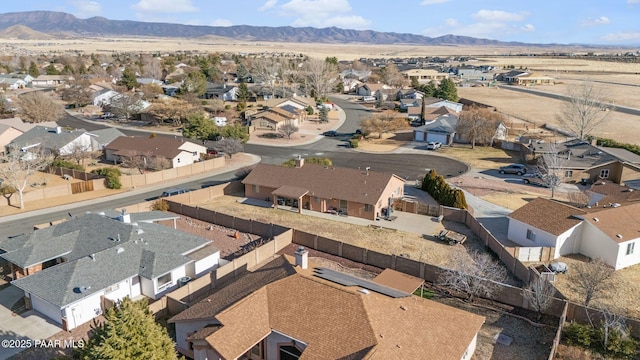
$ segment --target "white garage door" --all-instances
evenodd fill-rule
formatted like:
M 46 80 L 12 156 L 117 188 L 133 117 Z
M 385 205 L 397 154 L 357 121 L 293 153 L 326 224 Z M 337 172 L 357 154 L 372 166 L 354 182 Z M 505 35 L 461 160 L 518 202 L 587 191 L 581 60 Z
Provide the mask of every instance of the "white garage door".
M 441 134 L 427 133 L 427 142 L 439 142 L 443 144 L 447 144 L 447 135 L 445 134 Z
M 59 324 L 61 324 L 61 310 L 52 304 L 37 297 L 38 296 L 31 295 L 32 308 L 37 311 Z
M 425 141 L 425 133 L 420 131 L 416 131 L 415 134 L 415 141 L 421 141 L 419 142 Z

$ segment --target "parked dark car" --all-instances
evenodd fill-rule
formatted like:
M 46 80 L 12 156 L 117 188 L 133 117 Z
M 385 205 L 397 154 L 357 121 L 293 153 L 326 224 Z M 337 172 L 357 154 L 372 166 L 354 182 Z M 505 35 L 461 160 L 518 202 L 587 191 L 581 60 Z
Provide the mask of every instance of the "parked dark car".
M 527 173 L 527 169 L 525 165 L 521 164 L 510 164 L 512 165 L 503 166 L 499 168 L 499 173 L 502 174 L 513 174 L 522 175 L 526 173 Z
M 336 137 L 340 135 L 336 132 L 337 131 L 332 130 L 324 132 L 323 131 L 322 135 L 328 137 Z
M 522 180 L 524 184 L 530 184 L 545 187 L 549 187 L 549 183 L 548 179 L 544 176 L 540 174 L 524 174 Z

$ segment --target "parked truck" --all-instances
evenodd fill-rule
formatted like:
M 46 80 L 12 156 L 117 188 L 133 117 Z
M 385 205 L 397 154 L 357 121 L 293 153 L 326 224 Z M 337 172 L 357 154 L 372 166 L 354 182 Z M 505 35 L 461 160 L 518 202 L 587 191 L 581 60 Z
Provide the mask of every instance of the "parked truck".
M 440 240 L 441 241 L 446 242 L 450 245 L 462 244 L 466 241 L 467 237 L 464 235 L 454 231 L 445 229 L 445 230 L 440 231 L 436 236 L 435 234 L 436 239 Z

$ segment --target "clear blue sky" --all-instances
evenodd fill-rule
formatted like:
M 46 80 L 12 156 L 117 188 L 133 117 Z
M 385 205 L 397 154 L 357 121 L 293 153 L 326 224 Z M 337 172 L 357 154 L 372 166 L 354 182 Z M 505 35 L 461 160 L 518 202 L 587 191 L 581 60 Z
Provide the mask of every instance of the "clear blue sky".
M 518 41 L 532 43 L 572 43 L 618 45 L 640 45 L 640 0 L 407 0 L 396 1 L 366 0 L 119 0 L 27 0 L 20 1 L 2 0 L 1 12 L 14 12 L 38 10 L 60 11 L 70 13 L 80 18 L 103 16 L 109 19 L 180 23 L 185 24 L 227 26 L 233 25 L 337 27 L 351 29 L 366 29 L 389 32 L 420 34 L 433 37 L 447 34 L 462 35 L 506 41 Z

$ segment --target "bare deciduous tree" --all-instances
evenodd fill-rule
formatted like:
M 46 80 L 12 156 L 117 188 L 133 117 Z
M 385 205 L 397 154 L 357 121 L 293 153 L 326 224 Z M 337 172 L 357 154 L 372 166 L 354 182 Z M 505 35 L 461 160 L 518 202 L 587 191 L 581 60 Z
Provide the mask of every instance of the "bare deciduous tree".
M 123 118 L 128 121 L 133 116 L 140 113 L 142 109 L 141 101 L 138 95 L 133 93 L 122 93 L 116 96 L 111 100 L 111 104 L 109 106 L 109 110 L 119 118 Z
M 453 289 L 467 294 L 471 302 L 476 296 L 489 296 L 496 290 L 496 283 L 505 281 L 507 277 L 507 272 L 503 265 L 493 260 L 489 254 L 476 251 L 469 254 L 471 258 L 464 253 L 456 251 L 452 253 L 450 261 L 450 269 L 444 272 L 440 277 L 440 283 Z
M 22 152 L 20 148 L 9 145 L 6 153 L 0 157 L 0 178 L 4 179 L 4 185 L 13 187 L 18 193 L 20 209 L 24 209 L 24 204 L 23 193 L 29 183 L 30 178 L 35 175 L 39 171 L 45 169 L 51 160 L 50 156 L 41 148 L 37 147 L 30 148 L 27 152 Z
M 171 168 L 171 163 L 167 158 L 160 156 L 152 156 L 150 160 L 148 166 L 149 169 L 156 171 L 164 170 L 170 168 Z
M 154 57 L 150 55 L 142 55 L 141 61 L 142 63 L 142 72 L 144 76 L 149 77 L 155 79 L 161 79 L 163 71 L 162 61 L 160 57 Z
M 309 84 L 316 98 L 322 98 L 326 96 L 330 90 L 332 81 L 337 77 L 337 68 L 332 64 L 324 60 L 316 59 L 310 59 L 305 63 L 304 70 L 306 71 Z
M 406 119 L 400 117 L 394 112 L 385 112 L 376 116 L 364 119 L 361 123 L 361 128 L 363 132 L 367 134 L 376 133 L 378 134 L 378 138 L 381 138 L 383 134 L 390 133 L 409 127 Z
M 556 290 L 554 286 L 548 281 L 539 277 L 532 281 L 529 285 L 523 292 L 524 297 L 529 303 L 530 307 L 538 313 L 538 321 L 541 317 L 543 312 L 551 306 Z
M 399 71 L 396 65 L 392 63 L 388 63 L 380 72 L 381 80 L 386 84 L 396 87 L 401 87 L 407 84 L 408 81 L 403 76 Z
M 504 116 L 500 113 L 486 108 L 472 107 L 468 110 L 463 111 L 460 115 L 456 131 L 464 139 L 470 142 L 474 149 L 477 142 L 484 145 L 491 145 L 496 133 L 496 131 L 500 123 L 504 121 Z
M 591 302 L 615 276 L 615 269 L 607 264 L 601 258 L 597 258 L 586 262 L 577 263 L 571 273 L 571 277 L 572 283 L 584 297 L 584 306 L 588 307 Z
M 234 153 L 235 154 L 242 151 L 243 149 L 242 141 L 240 139 L 230 138 L 224 138 L 214 144 L 213 147 L 216 151 L 222 152 L 229 156 L 231 159 Z
M 41 91 L 35 91 L 23 94 L 18 97 L 18 101 L 21 111 L 20 111 L 23 118 L 31 122 L 38 123 L 48 121 L 55 121 L 59 119 L 63 116 L 64 112 L 63 106 L 59 103 L 50 95 Z
M 551 189 L 552 193 L 551 197 L 555 198 L 555 191 L 562 183 L 565 167 L 571 152 L 563 152 L 560 144 L 555 142 L 553 143 L 549 143 L 546 150 L 538 160 L 537 168 L 543 180 L 545 185 Z
M 74 142 L 68 149 L 69 154 L 66 156 L 76 161 L 79 166 L 84 160 L 90 156 L 91 146 L 92 145 L 80 142 Z
M 591 82 L 586 82 L 579 86 L 568 87 L 568 91 L 567 96 L 570 98 L 560 114 L 556 118 L 560 125 L 567 129 L 572 135 L 582 140 L 586 140 L 595 131 L 608 120 L 609 115 L 613 108 L 609 105 L 607 105 L 607 101 L 600 91 L 596 90 Z
M 278 132 L 283 135 L 287 137 L 289 141 L 291 137 L 294 133 L 298 132 L 299 128 L 294 124 L 290 121 L 287 121 L 286 123 L 282 125 L 278 128 Z
M 141 173 L 139 174 L 144 174 L 144 172 L 147 167 L 148 156 L 139 152 L 135 151 L 128 151 L 127 154 L 120 157 L 121 164 L 123 167 L 136 169 Z
M 274 92 L 275 85 L 280 68 L 280 64 L 272 58 L 257 58 L 252 62 L 252 66 L 251 70 L 254 77 L 254 82 L 257 78 L 262 82 L 264 87 L 270 91 L 271 96 L 273 96 Z

